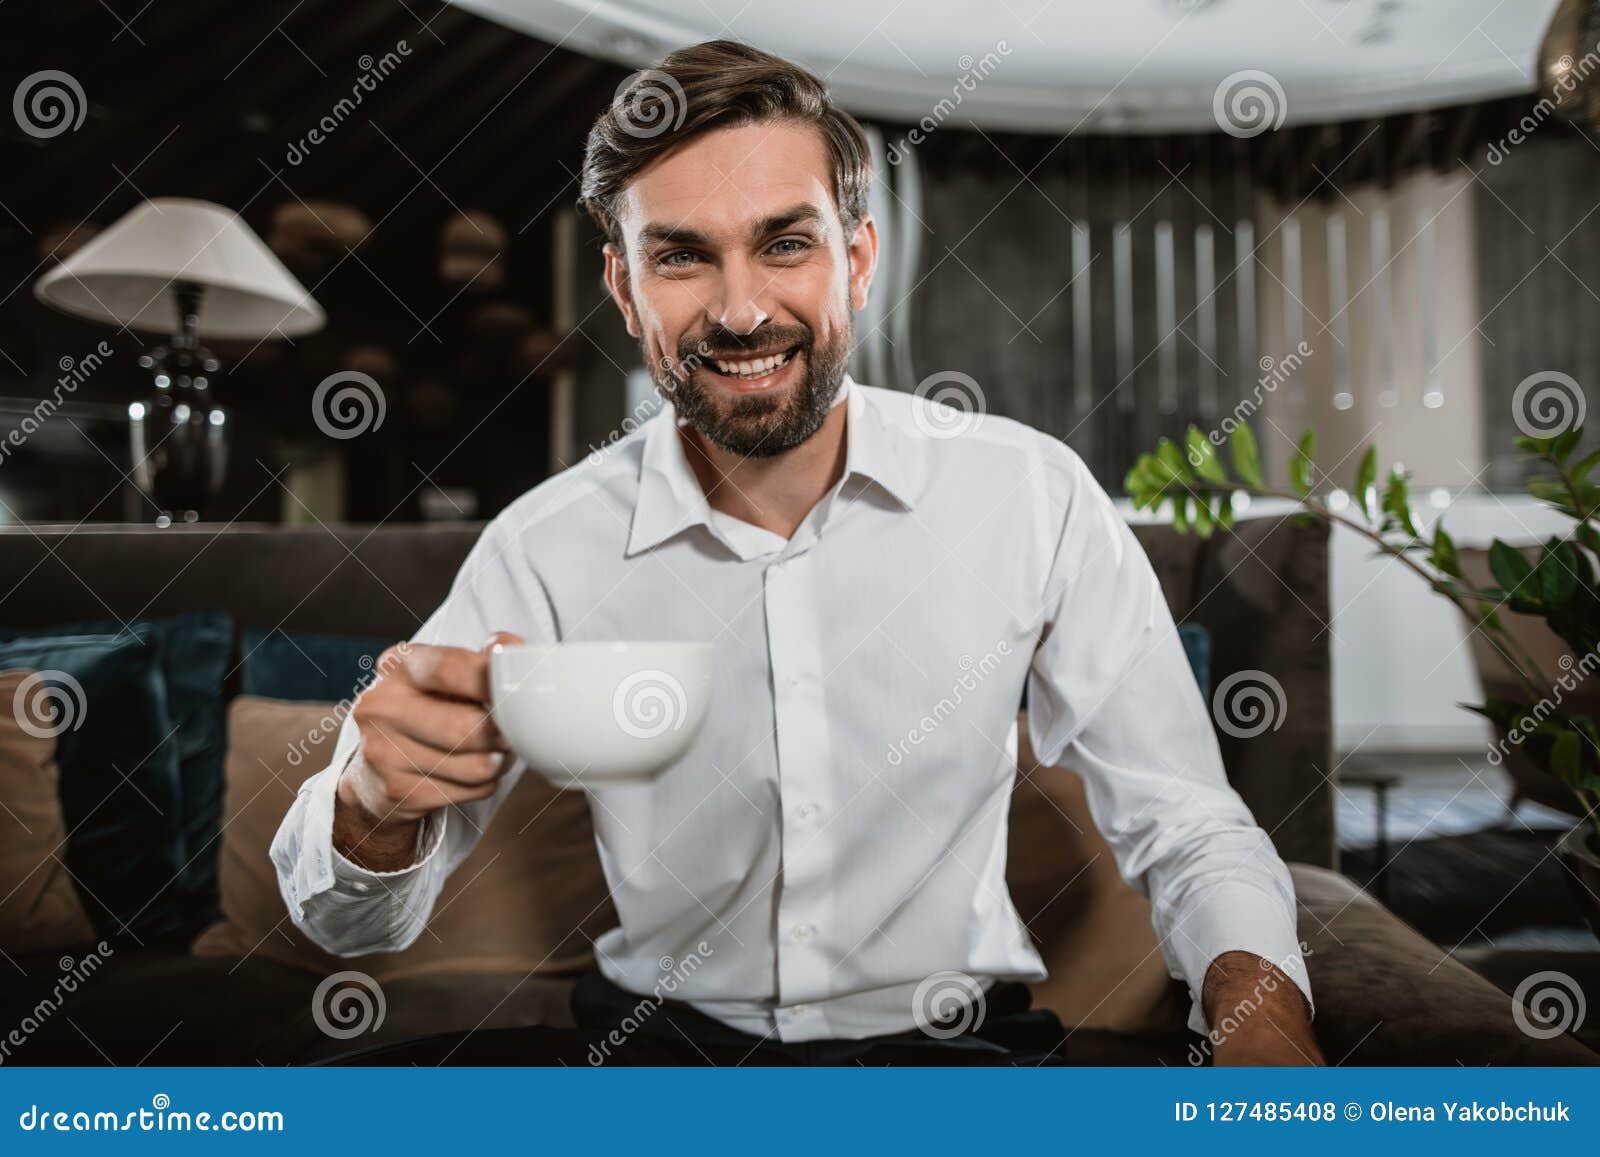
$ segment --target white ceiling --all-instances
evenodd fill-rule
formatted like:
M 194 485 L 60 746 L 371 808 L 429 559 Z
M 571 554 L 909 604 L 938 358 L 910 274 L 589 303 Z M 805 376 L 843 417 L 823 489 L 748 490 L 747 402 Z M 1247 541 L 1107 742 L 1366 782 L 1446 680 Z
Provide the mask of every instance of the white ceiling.
M 465 8 L 576 51 L 635 67 L 649 66 L 674 47 L 724 35 L 741 39 L 801 62 L 825 75 L 836 96 L 857 114 L 914 122 L 958 90 L 962 101 L 947 123 L 1011 129 L 1128 131 L 1215 128 L 1212 101 L 1222 80 L 1241 70 L 1265 70 L 1283 87 L 1288 124 L 1342 119 L 1532 90 L 1537 47 L 1558 0 L 899 0 L 584 0 L 456 0 Z M 972 69 L 988 74 L 960 91 L 956 80 Z

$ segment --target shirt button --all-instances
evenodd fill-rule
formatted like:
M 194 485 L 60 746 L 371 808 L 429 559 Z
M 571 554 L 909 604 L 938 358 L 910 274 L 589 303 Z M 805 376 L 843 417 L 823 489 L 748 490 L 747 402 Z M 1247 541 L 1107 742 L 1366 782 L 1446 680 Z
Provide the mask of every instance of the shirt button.
M 371 887 L 367 882 L 355 881 L 350 885 L 353 891 L 359 894 L 365 894 L 369 892 Z
M 812 938 L 816 930 L 813 925 L 806 923 L 802 923 L 794 927 L 792 931 L 793 938 L 798 942 L 805 942 Z
M 809 821 L 816 813 L 816 808 L 811 804 L 807 803 L 799 806 L 796 810 L 796 819 L 803 821 Z

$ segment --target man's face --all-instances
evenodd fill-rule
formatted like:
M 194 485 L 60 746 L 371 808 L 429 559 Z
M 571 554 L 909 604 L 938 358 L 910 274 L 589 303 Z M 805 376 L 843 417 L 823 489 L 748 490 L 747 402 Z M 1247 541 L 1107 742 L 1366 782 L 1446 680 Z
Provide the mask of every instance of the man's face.
M 770 457 L 802 443 L 820 427 L 843 378 L 853 339 L 852 309 L 864 306 L 876 253 L 876 231 L 870 218 L 846 239 L 832 193 L 831 167 L 821 134 L 814 126 L 788 121 L 771 121 L 710 132 L 652 164 L 630 182 L 616 206 L 626 253 L 606 246 L 607 283 L 641 347 L 658 387 L 693 429 L 723 450 L 749 457 Z

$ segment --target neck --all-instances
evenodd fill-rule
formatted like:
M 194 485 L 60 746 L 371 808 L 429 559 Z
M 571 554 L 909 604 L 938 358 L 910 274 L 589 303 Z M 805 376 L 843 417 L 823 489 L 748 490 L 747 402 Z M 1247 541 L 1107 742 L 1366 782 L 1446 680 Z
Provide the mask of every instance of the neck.
M 711 508 L 790 539 L 806 516 L 843 474 L 846 454 L 846 404 L 835 405 L 817 431 L 800 445 L 765 459 L 744 457 L 715 446 L 698 433 L 683 426 L 679 431 L 688 458 Z

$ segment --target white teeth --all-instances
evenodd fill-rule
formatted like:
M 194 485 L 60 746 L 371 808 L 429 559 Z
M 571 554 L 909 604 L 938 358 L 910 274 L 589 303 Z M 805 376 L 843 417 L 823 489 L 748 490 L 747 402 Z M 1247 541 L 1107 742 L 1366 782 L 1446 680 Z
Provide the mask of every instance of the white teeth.
M 784 353 L 753 361 L 733 361 L 713 360 L 719 371 L 727 375 L 743 377 L 757 377 L 764 376 L 784 364 L 788 359 L 788 354 Z

